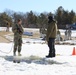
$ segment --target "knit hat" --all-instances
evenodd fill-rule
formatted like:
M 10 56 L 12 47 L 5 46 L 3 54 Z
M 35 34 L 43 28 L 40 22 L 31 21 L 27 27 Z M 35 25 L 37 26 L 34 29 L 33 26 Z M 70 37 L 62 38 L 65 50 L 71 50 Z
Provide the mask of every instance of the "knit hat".
M 48 18 L 51 22 L 53 19 L 53 17 L 52 16 L 48 16 Z

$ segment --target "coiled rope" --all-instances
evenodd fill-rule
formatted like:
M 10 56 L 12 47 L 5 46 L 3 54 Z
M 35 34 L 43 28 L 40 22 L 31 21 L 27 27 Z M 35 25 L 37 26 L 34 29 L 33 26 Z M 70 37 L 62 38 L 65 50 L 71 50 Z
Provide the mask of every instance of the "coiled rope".
M 8 54 L 11 53 L 13 47 L 13 43 L 12 42 L 12 46 L 9 52 L 5 52 L 1 50 L 0 51 L 2 53 Z

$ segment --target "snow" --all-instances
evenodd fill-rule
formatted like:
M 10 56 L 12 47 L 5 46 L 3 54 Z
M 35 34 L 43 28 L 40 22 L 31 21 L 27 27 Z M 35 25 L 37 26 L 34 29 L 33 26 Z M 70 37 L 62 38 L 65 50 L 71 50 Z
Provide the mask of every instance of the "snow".
M 38 60 L 28 60 L 22 61 L 18 64 L 19 63 L 13 63 L 12 60 L 13 51 L 12 51 L 8 54 L 0 52 L 0 74 L 3 75 L 9 75 L 7 74 L 12 75 L 18 75 L 16 74 L 21 75 L 25 75 L 23 74 L 28 75 L 53 75 L 51 74 L 56 75 L 76 75 L 76 68 L 75 70 L 76 66 L 76 56 L 72 56 L 73 47 L 75 47 L 75 44 L 74 46 L 72 45 L 73 46 L 67 45 L 56 45 L 56 54 L 60 54 L 54 58 L 46 59 L 46 57 L 43 61 L 43 59 Z M 39 44 L 25 43 L 27 44 L 23 44 L 22 47 L 22 52 L 21 52 L 23 56 L 25 56 L 29 58 L 27 59 L 31 59 L 29 57 L 31 56 L 38 56 L 42 58 L 44 58 L 48 53 L 48 46 L 45 44 Z M 13 43 L 0 43 L 0 50 L 1 50 L 8 53 L 11 49 L 11 48 L 13 45 Z
M 7 74 L 12 75 L 76 75 L 76 55 L 72 55 L 73 49 L 75 46 L 76 48 L 76 45 L 55 45 L 56 51 L 56 57 L 52 58 L 45 58 L 45 57 L 48 53 L 49 49 L 46 43 L 40 39 L 35 39 L 23 38 L 22 51 L 21 50 L 22 57 L 27 57 L 24 59 L 20 61 L 22 62 L 18 63 L 13 63 L 13 42 L 9 43 L 0 43 L 0 75 L 9 75 Z M 74 31 L 74 34 L 71 35 L 74 36 L 76 35 Z M 70 42 L 73 42 L 73 40 L 70 40 Z

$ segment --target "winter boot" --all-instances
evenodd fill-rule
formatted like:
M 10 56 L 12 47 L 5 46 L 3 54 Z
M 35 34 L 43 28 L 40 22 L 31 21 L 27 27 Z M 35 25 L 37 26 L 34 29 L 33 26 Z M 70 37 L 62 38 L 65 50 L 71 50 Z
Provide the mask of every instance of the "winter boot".
M 46 58 L 52 58 L 52 55 L 47 55 Z
M 52 56 L 52 53 L 50 53 L 45 57 L 48 58 L 52 58 L 53 54 Z
M 18 52 L 18 56 L 21 56 L 20 52 Z
M 54 52 L 52 56 L 53 57 L 55 57 L 56 56 Z

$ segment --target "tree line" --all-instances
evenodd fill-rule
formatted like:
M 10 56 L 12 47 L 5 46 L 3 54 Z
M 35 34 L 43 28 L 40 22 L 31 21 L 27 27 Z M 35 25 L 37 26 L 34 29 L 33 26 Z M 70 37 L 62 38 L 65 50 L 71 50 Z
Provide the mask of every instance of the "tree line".
M 15 12 L 11 10 L 5 10 L 4 12 L 0 13 L 0 27 L 11 27 L 15 22 L 16 24 L 16 20 L 20 18 L 21 20 L 22 18 L 22 24 L 23 26 L 29 28 L 27 27 L 32 28 L 46 28 L 47 27 L 48 19 L 47 17 L 50 15 L 52 15 L 57 21 L 58 28 L 63 28 L 63 30 L 66 26 L 67 23 L 69 25 L 76 22 L 76 13 L 72 10 L 70 11 L 66 10 L 61 6 L 59 7 L 58 7 L 56 11 L 54 13 L 50 12 L 49 13 L 45 12 L 41 13 L 37 13 L 32 11 L 24 13 L 22 12 Z

